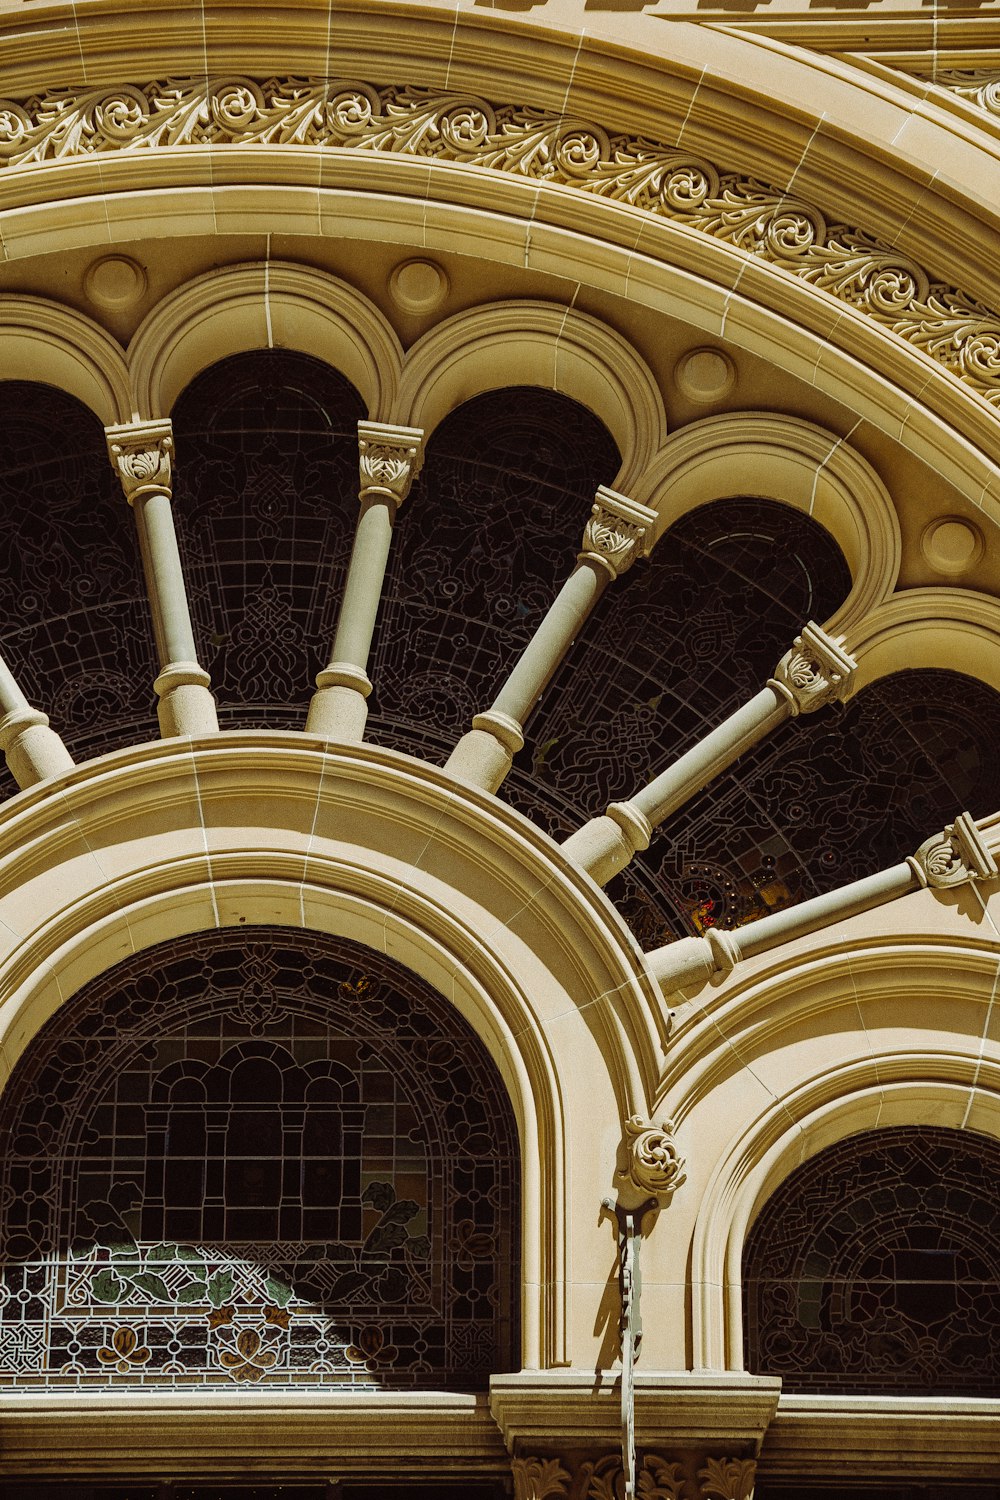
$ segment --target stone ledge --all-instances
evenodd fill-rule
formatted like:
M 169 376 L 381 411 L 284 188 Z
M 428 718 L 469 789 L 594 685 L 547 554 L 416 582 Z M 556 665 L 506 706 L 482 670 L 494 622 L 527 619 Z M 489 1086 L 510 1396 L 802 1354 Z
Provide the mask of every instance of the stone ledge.
M 982 1398 L 782 1395 L 761 1450 L 759 1473 L 770 1478 L 791 1475 L 914 1478 L 960 1478 L 985 1480 L 1000 1478 L 1000 1401 Z
M 270 1393 L 198 1391 L 101 1395 L 94 1393 L 5 1393 L 0 1396 L 0 1476 L 151 1474 L 169 1478 L 320 1475 L 334 1477 L 362 1472 L 371 1475 L 399 1473 L 400 1463 L 430 1479 L 454 1474 L 487 1476 L 509 1474 L 509 1463 L 485 1396 L 420 1393 Z
M 747 1445 L 756 1451 L 777 1406 L 781 1380 L 738 1373 L 678 1372 L 645 1371 L 635 1376 L 636 1439 L 638 1447 L 656 1449 L 705 1444 Z M 604 1445 L 614 1449 L 621 1441 L 620 1374 L 573 1371 L 529 1372 L 492 1377 L 489 1405 L 511 1453 L 523 1446 L 570 1447 Z

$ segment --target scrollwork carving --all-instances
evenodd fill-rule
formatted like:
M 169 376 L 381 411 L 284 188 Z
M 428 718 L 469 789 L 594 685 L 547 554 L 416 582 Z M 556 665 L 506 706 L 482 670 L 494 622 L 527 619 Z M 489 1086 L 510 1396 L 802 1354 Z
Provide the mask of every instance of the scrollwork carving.
M 756 1466 L 754 1459 L 720 1458 L 709 1458 L 699 1472 L 702 1500 L 752 1500 L 755 1482 Z
M 950 70 L 937 70 L 934 79 L 934 83 L 992 115 L 1000 117 L 1000 73 L 994 70 Z
M 843 637 L 832 638 L 811 621 L 795 639 L 792 648 L 781 658 L 769 683 L 786 699 L 794 716 L 815 711 L 834 701 L 842 701 L 846 696 L 857 665 L 852 656 L 843 649 Z
M 859 229 L 828 223 L 819 208 L 741 174 L 722 174 L 710 163 L 642 137 L 610 134 L 598 124 L 519 105 L 495 104 L 474 96 L 431 93 L 419 87 L 380 87 L 354 80 L 270 78 L 264 82 L 241 77 L 207 80 L 181 78 L 81 92 L 57 88 L 21 101 L 0 100 L 0 159 L 8 168 L 95 153 L 207 144 L 303 145 L 400 153 L 459 162 L 577 188 L 680 222 L 770 262 L 854 307 L 935 359 L 987 401 L 1000 406 L 1000 317 L 959 289 L 931 282 L 923 269 Z M 938 82 L 991 113 L 1000 113 L 1000 79 L 993 73 L 940 74 Z
M 621 1175 L 628 1176 L 639 1190 L 660 1197 L 670 1196 L 686 1179 L 685 1164 L 676 1147 L 672 1122 L 666 1120 L 657 1126 L 648 1123 L 638 1114 L 626 1120 L 625 1131 L 628 1165 Z
M 907 861 L 922 885 L 938 889 L 948 889 L 979 880 L 997 878 L 998 867 L 970 814 L 965 812 L 941 832 L 928 838 Z
M 131 506 L 137 498 L 154 493 L 171 493 L 173 441 L 171 423 L 167 421 L 135 423 L 105 429 L 111 465 L 119 476 L 126 498 Z

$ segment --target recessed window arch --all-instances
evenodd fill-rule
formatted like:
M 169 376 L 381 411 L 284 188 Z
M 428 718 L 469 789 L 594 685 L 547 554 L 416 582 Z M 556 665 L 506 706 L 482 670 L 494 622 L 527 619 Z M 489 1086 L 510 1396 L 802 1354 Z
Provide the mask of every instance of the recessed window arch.
M 439 994 L 401 965 L 354 942 L 289 929 L 243 928 L 193 935 L 138 954 L 92 982 L 47 1023 L 21 1059 L 0 1103 L 0 1383 L 73 1390 L 121 1384 L 175 1388 L 264 1384 L 270 1387 L 484 1389 L 491 1372 L 517 1368 L 519 1173 L 515 1122 L 497 1068 L 470 1026 Z
M 228 357 L 199 374 L 178 399 L 172 414 L 175 447 L 174 514 L 200 661 L 211 676 L 222 727 L 301 728 L 316 674 L 329 657 L 358 511 L 358 421 L 368 415 L 360 395 L 344 376 L 315 358 L 287 350 L 256 350 Z
M 746 1365 L 754 1373 L 781 1375 L 785 1391 L 998 1396 L 1000 1387 L 1000 1142 L 971 1132 L 926 1126 L 891 1128 L 852 1136 L 822 1151 L 792 1173 L 765 1204 L 748 1238 L 743 1259 Z

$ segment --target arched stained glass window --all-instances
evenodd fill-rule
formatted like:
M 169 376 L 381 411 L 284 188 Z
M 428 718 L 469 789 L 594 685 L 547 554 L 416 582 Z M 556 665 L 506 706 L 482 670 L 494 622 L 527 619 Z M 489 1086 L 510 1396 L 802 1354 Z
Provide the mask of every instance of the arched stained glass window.
M 512 1110 L 495 1066 L 471 1028 L 442 997 L 400 965 L 356 943 L 283 929 L 254 928 L 194 935 L 137 955 L 94 981 L 53 1018 L 23 1056 L 3 1097 L 0 1125 L 0 1384 L 70 1388 L 127 1384 L 186 1387 L 246 1382 L 298 1387 L 366 1386 L 476 1388 L 516 1361 L 518 1159 Z
M 999 1395 L 1000 1381 L 1000 1142 L 970 1132 L 909 1126 L 855 1135 L 818 1154 L 792 1174 L 765 1205 L 749 1236 L 744 1257 L 746 1364 L 755 1373 L 781 1375 L 786 1391 Z

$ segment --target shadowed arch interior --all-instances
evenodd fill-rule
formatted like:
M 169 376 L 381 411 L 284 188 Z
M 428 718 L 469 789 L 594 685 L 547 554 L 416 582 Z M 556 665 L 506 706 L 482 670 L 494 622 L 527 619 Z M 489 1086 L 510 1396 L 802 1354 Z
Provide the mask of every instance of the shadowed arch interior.
M 40 1033 L 15 1069 L 0 1111 L 0 1245 L 0 1383 L 73 1390 L 128 1384 L 171 1388 L 198 1386 L 481 1388 L 492 1371 L 517 1367 L 518 1151 L 512 1108 L 494 1064 L 472 1029 L 437 992 L 401 965 L 355 942 L 295 930 L 249 927 L 176 939 L 116 966 L 78 993 Z

